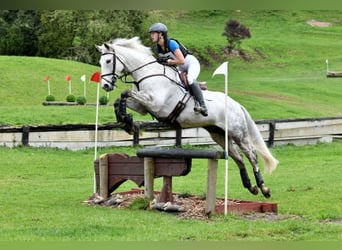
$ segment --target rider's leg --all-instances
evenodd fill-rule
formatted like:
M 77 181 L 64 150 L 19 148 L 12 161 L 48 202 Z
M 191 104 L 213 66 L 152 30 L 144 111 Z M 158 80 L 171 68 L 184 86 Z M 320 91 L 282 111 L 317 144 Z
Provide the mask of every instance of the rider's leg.
M 184 68 L 184 71 L 187 71 L 187 78 L 189 85 L 190 90 L 195 100 L 195 104 L 194 111 L 200 113 L 204 116 L 208 116 L 208 111 L 203 97 L 202 90 L 201 90 L 199 85 L 196 80 L 199 75 L 200 71 L 200 64 L 198 60 L 192 55 L 187 55 L 184 66 L 180 66 L 180 69 Z
M 189 85 L 191 93 L 193 94 L 196 103 L 197 101 L 199 105 L 195 105 L 194 110 L 195 112 L 199 112 L 200 113 L 204 116 L 208 116 L 208 111 L 203 97 L 202 90 L 201 91 L 199 84 L 196 82 L 194 82 Z

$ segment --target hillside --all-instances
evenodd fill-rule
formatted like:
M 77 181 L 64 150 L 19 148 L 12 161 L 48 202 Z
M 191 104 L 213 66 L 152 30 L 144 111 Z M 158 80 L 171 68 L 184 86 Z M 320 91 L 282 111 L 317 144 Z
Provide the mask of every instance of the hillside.
M 65 98 L 69 93 L 69 82 L 65 80 L 65 75 L 70 75 L 71 79 L 72 93 L 75 95 L 83 95 L 83 83 L 80 78 L 85 73 L 88 83 L 90 75 L 101 69 L 98 67 L 72 61 L 34 57 L 0 56 L 0 62 L 3 74 L 0 81 L 1 93 L 0 105 L 24 104 L 29 105 L 39 105 L 44 100 L 48 93 L 47 82 L 44 77 L 49 76 L 51 94 L 55 96 L 57 100 L 65 100 Z M 88 84 L 88 92 L 92 98 L 94 93 L 96 94 L 96 83 Z
M 342 31 L 341 13 L 337 11 L 198 11 L 181 12 L 181 11 L 166 12 L 160 11 L 150 18 L 146 24 L 163 20 L 168 25 L 170 36 L 180 40 L 200 58 L 203 66 L 199 80 L 206 80 L 210 90 L 224 91 L 223 76 L 210 77 L 214 70 L 224 61 L 229 61 L 229 94 L 247 108 L 255 119 L 332 116 L 342 116 L 342 78 L 326 78 L 326 59 L 329 59 L 329 66 L 332 71 L 342 71 L 342 47 L 340 43 L 340 35 Z M 78 107 L 45 107 L 41 105 L 47 94 L 47 84 L 44 80 L 46 75 L 50 76 L 51 92 L 58 100 L 64 101 L 69 91 L 69 86 L 64 76 L 70 75 L 72 82 L 72 93 L 77 96 L 83 94 L 83 84 L 80 78 L 84 73 L 88 80 L 92 73 L 99 70 L 99 67 L 71 61 L 33 57 L 18 57 L 0 56 L 0 66 L 2 74 L 0 81 L 0 124 L 44 123 L 93 122 L 94 113 L 91 107 L 84 107 L 81 113 Z M 227 56 L 222 52 L 227 43 L 222 34 L 227 19 L 236 19 L 250 29 L 252 37 L 242 42 L 242 48 L 248 56 L 248 61 L 240 57 Z M 95 102 L 96 92 L 96 83 L 87 83 L 87 102 Z M 103 108 L 101 122 L 115 121 L 111 106 Z M 122 90 L 130 88 L 130 85 L 119 83 L 119 89 L 110 94 L 111 104 Z M 101 95 L 107 94 L 101 89 Z

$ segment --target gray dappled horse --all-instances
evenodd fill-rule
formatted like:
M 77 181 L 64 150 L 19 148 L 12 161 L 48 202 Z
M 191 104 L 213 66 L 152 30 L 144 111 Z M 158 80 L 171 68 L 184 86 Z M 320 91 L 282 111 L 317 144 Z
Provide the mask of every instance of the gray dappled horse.
M 120 98 L 114 103 L 116 116 L 119 122 L 125 123 L 124 127 L 127 132 L 133 133 L 132 118 L 126 112 L 126 106 L 142 114 L 150 114 L 160 121 L 165 121 L 183 128 L 201 127 L 207 130 L 214 141 L 224 148 L 225 142 L 225 93 L 203 90 L 203 95 L 207 105 L 209 115 L 205 117 L 194 112 L 194 99 L 179 82 L 179 75 L 175 67 L 168 66 L 157 63 L 150 48 L 143 46 L 138 36 L 130 39 L 117 39 L 110 43 L 105 43 L 96 47 L 101 54 L 100 62 L 101 70 L 102 87 L 107 91 L 114 90 L 117 79 L 131 75 L 133 79 L 133 88 L 122 93 Z M 264 162 L 265 172 L 271 173 L 276 168 L 278 161 L 272 156 L 252 118 L 244 107 L 228 96 L 227 100 L 228 108 L 228 155 L 235 161 L 239 168 L 243 186 L 249 190 L 252 194 L 256 195 L 259 187 L 264 196 L 268 198 L 272 195 L 270 189 L 265 186 L 258 165 L 257 155 L 254 149 L 261 155 Z M 252 166 L 257 186 L 251 184 L 242 156 L 237 149 L 236 144 L 248 159 Z

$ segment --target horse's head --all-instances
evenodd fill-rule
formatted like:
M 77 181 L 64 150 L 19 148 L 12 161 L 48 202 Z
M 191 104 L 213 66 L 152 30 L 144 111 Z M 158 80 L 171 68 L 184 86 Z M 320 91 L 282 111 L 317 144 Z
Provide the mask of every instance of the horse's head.
M 101 54 L 101 57 L 99 62 L 101 66 L 101 78 L 102 82 L 101 84 L 102 88 L 106 90 L 107 91 L 112 91 L 116 86 L 115 84 L 120 74 L 123 70 L 124 69 L 124 65 L 123 63 L 120 59 L 115 53 L 114 49 L 109 45 L 111 44 L 104 43 L 104 44 L 100 46 L 96 45 L 95 46 Z

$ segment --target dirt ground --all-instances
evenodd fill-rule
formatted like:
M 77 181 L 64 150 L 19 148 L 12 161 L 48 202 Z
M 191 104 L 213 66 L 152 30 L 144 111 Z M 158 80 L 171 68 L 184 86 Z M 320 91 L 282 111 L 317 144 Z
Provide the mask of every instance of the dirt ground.
M 305 22 L 311 26 L 318 27 L 330 27 L 332 24 L 328 22 L 323 22 L 312 19 L 308 20 Z
M 96 194 L 91 195 L 88 200 L 84 201 L 84 204 L 106 206 L 118 209 L 149 209 L 171 214 L 183 219 L 187 219 L 210 220 L 211 215 L 205 213 L 205 197 L 194 195 L 174 194 L 173 198 L 173 202 L 161 203 L 155 202 L 158 198 L 158 194 L 155 195 L 156 199 L 151 202 L 144 203 L 144 195 L 142 191 L 140 192 L 132 192 L 112 194 L 108 199 L 104 199 Z M 294 218 L 298 218 L 298 216 L 290 215 L 281 215 L 271 212 L 260 213 L 256 212 L 247 212 L 249 213 L 238 214 L 236 215 L 247 220 L 254 220 L 275 221 Z M 217 199 L 216 205 L 224 205 L 224 199 Z M 140 203 L 133 208 L 132 204 L 140 199 Z M 228 201 L 228 206 L 234 202 L 235 201 Z

